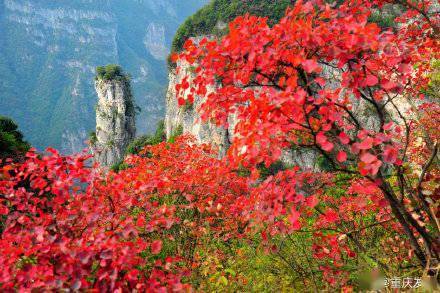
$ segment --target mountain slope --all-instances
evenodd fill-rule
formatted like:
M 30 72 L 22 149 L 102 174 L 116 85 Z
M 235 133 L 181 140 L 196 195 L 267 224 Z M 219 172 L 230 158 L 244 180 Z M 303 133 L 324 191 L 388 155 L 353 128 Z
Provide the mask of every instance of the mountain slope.
M 172 47 L 172 51 L 180 51 L 187 38 L 203 35 L 221 35 L 225 30 L 227 24 L 238 16 L 243 15 L 247 13 L 268 18 L 271 24 L 278 22 L 283 15 L 287 7 L 291 4 L 291 0 L 212 0 L 208 4 L 186 19 L 184 23 L 179 27 L 173 40 Z
M 139 133 L 150 132 L 155 128 L 157 120 L 163 116 L 164 108 L 163 96 L 167 82 L 166 59 L 173 35 L 181 22 L 204 4 L 207 0 L 123 0 L 81 0 L 73 1 L 63 0 L 57 1 L 35 0 L 5 0 L 0 3 L 0 114 L 12 117 L 22 128 L 26 138 L 33 145 L 40 149 L 49 146 L 60 148 L 64 152 L 74 152 L 84 147 L 83 143 L 89 131 L 94 129 L 94 107 L 97 98 L 92 85 L 95 66 L 111 63 L 119 64 L 132 75 L 133 90 L 137 105 L 142 109 L 137 122 Z

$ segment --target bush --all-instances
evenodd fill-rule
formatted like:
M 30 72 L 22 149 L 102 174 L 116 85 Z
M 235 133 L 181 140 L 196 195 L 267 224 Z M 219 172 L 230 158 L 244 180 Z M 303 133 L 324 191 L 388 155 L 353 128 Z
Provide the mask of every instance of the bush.
M 174 130 L 169 139 L 168 142 L 173 143 L 174 143 L 177 137 L 183 134 L 183 127 L 182 125 L 178 125 L 176 129 Z
M 151 145 L 155 145 L 165 141 L 166 138 L 164 121 L 162 120 L 158 122 L 156 131 L 154 135 L 144 135 L 135 139 L 135 140 L 128 145 L 126 152 L 128 154 L 139 154 L 140 151 L 146 146 Z
M 95 145 L 97 141 L 97 137 L 96 132 L 93 131 L 89 133 L 89 141 L 91 145 Z
M 376 23 L 381 27 L 384 28 L 391 28 L 395 26 L 396 24 L 396 22 L 394 20 L 396 16 L 392 14 L 388 14 L 383 12 L 384 11 L 373 11 L 371 15 L 368 20 L 371 22 Z
M 427 88 L 426 93 L 429 96 L 436 99 L 440 99 L 440 60 L 434 60 L 432 63 L 432 71 L 429 75 L 430 81 Z
M 125 170 L 129 168 L 129 165 L 123 162 L 125 161 L 122 160 L 112 165 L 110 168 L 112 171 L 117 173 L 123 170 Z
M 264 164 L 260 164 L 258 167 L 259 171 L 260 171 L 260 175 L 263 180 L 267 179 L 269 176 L 273 176 L 277 174 L 277 173 L 286 169 L 287 169 L 284 165 L 282 161 L 279 160 L 275 162 L 268 167 L 267 168 Z
M 17 155 L 22 154 L 29 150 L 30 146 L 27 142 L 23 140 L 23 135 L 18 129 L 18 125 L 11 119 L 0 115 L 0 158 L 14 157 Z

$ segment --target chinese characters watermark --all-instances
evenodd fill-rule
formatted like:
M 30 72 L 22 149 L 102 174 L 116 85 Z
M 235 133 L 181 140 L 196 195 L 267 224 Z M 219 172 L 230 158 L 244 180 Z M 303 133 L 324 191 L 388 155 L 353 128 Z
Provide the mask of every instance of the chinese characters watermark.
M 420 278 L 404 277 L 406 278 L 397 277 L 394 277 L 390 278 L 385 278 L 383 281 L 383 286 L 386 287 L 393 289 L 411 289 L 420 288 L 422 285 L 422 279 Z

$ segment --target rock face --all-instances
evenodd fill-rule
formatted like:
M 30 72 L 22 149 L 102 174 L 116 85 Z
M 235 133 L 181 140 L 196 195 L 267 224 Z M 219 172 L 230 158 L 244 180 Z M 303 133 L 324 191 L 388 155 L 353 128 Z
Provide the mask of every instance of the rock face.
M 229 116 L 229 125 L 228 130 L 222 127 L 218 127 L 210 123 L 203 123 L 197 110 L 203 102 L 202 97 L 195 97 L 193 106 L 178 106 L 177 95 L 175 88 L 176 84 L 180 83 L 185 76 L 189 76 L 191 82 L 191 77 L 194 77 L 191 67 L 186 64 L 178 64 L 179 70 L 171 70 L 169 74 L 169 84 L 166 99 L 166 107 L 165 126 L 168 139 L 177 132 L 179 128 L 185 133 L 193 135 L 198 143 L 208 143 L 218 150 L 219 157 L 224 157 L 234 138 L 234 130 L 238 120 L 233 116 Z M 317 169 L 317 159 L 318 155 L 315 151 L 306 149 L 296 149 L 294 150 L 285 150 L 282 155 L 281 161 L 286 165 L 293 166 L 299 166 L 305 169 Z M 208 88 L 208 93 L 216 88 Z
M 154 23 L 150 23 L 147 28 L 147 31 L 144 39 L 144 43 L 146 48 L 154 58 L 158 60 L 162 60 L 166 59 L 167 55 L 169 54 L 169 50 L 166 45 L 165 34 L 166 33 L 164 25 Z
M 231 116 L 229 118 L 229 128 L 225 129 L 208 123 L 202 123 L 197 110 L 203 102 L 202 98 L 196 96 L 192 106 L 184 107 L 186 106 L 179 107 L 177 100 L 175 86 L 182 81 L 185 76 L 189 77 L 189 83 L 194 78 L 193 69 L 186 64 L 177 64 L 179 71 L 173 70 L 169 73 L 169 85 L 166 98 L 166 110 L 165 125 L 168 138 L 174 135 L 178 128 L 182 129 L 183 133 L 187 133 L 193 135 L 199 143 L 207 143 L 212 145 L 218 149 L 220 158 L 224 156 L 234 137 L 234 130 L 237 120 Z M 297 166 L 301 168 L 316 171 L 320 169 L 318 161 L 320 154 L 314 149 L 297 148 L 284 150 L 281 160 L 285 166 Z M 353 112 L 357 118 L 362 128 L 378 131 L 379 122 L 371 105 L 367 102 L 353 97 L 352 100 Z M 341 78 L 341 72 L 328 66 L 323 66 L 323 70 L 322 77 L 326 79 L 327 85 L 331 88 L 336 88 L 340 86 Z M 411 105 L 402 97 L 396 97 L 394 103 L 401 113 L 409 113 L 411 109 Z M 390 103 L 385 108 L 393 121 L 402 124 L 404 123 L 398 113 Z M 214 88 L 209 88 L 208 93 L 214 90 Z
M 91 141 L 93 153 L 95 154 L 95 160 L 99 162 L 102 166 L 111 166 L 119 162 L 123 159 L 125 151 L 129 143 L 134 139 L 136 134 L 135 117 L 135 112 L 132 95 L 129 82 L 124 80 L 107 80 L 99 79 L 95 81 L 95 86 L 98 97 L 98 103 L 96 107 L 96 135 Z
M 230 145 L 232 139 L 233 129 L 235 126 L 235 120 L 231 117 L 230 125 L 229 129 L 218 127 L 210 123 L 202 123 L 197 110 L 203 102 L 202 98 L 198 97 L 194 100 L 194 104 L 190 106 L 179 106 L 177 100 L 177 94 L 175 88 L 176 84 L 180 83 L 186 75 L 192 76 L 191 67 L 185 64 L 179 64 L 180 71 L 176 74 L 176 70 L 171 70 L 169 74 L 169 84 L 166 96 L 166 106 L 165 125 L 167 138 L 169 138 L 175 134 L 180 127 L 184 134 L 185 133 L 193 135 L 199 143 L 209 143 L 219 150 L 219 156 L 224 156 Z M 213 89 L 207 89 L 212 91 Z

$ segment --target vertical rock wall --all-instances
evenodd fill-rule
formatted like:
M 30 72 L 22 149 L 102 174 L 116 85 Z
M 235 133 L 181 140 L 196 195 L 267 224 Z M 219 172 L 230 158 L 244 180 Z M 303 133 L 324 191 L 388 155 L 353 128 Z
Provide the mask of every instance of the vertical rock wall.
M 224 157 L 233 140 L 235 131 L 234 130 L 237 123 L 237 119 L 231 115 L 228 122 L 229 125 L 228 130 L 222 127 L 218 127 L 210 123 L 202 123 L 200 116 L 197 111 L 203 102 L 203 98 L 195 96 L 193 105 L 180 107 L 178 104 L 175 86 L 181 82 L 185 76 L 189 76 L 191 81 L 191 77 L 194 77 L 191 67 L 187 64 L 183 63 L 176 64 L 179 67 L 178 74 L 176 70 L 169 71 L 169 84 L 166 99 L 166 109 L 165 124 L 167 139 L 172 136 L 181 128 L 183 132 L 194 136 L 197 142 L 210 144 L 217 149 L 220 157 Z M 282 155 L 281 161 L 286 165 L 296 165 L 308 169 L 317 169 L 316 161 L 318 156 L 316 152 L 312 150 L 306 149 L 288 150 L 286 149 Z M 214 88 L 208 88 L 208 92 L 216 90 Z
M 96 108 L 96 135 L 92 140 L 92 148 L 95 156 L 95 160 L 103 166 L 110 166 L 121 161 L 123 159 L 125 151 L 129 143 L 134 139 L 136 134 L 135 117 L 135 112 L 132 95 L 129 82 L 125 80 L 110 80 L 98 79 L 95 83 L 95 87 L 98 97 L 98 102 Z
M 176 84 L 180 84 L 185 76 L 189 76 L 189 83 L 194 76 L 193 69 L 187 64 L 181 63 L 177 64 L 179 71 L 173 70 L 169 73 L 169 85 L 166 98 L 166 110 L 165 125 L 168 138 L 174 135 L 179 127 L 186 133 L 193 135 L 199 143 L 209 143 L 218 149 L 220 158 L 224 156 L 234 137 L 234 129 L 237 122 L 234 117 L 229 117 L 229 128 L 227 129 L 215 126 L 209 123 L 201 123 L 197 110 L 203 102 L 203 98 L 195 96 L 193 105 L 179 107 L 177 100 L 177 94 L 175 88 Z M 318 159 L 320 155 L 315 149 L 297 148 L 292 149 L 285 149 L 280 160 L 287 166 L 298 166 L 303 169 L 319 170 Z M 352 111 L 357 118 L 361 128 L 378 131 L 379 123 L 374 109 L 371 104 L 363 100 L 352 97 Z M 411 112 L 411 106 L 404 97 L 395 97 L 394 102 L 395 108 L 391 103 L 385 106 L 390 119 L 402 125 L 404 124 L 396 109 L 409 116 Z M 323 66 L 322 77 L 326 79 L 328 87 L 335 89 L 340 86 L 341 78 L 341 72 L 328 66 Z M 211 88 L 207 91 L 214 91 L 216 88 Z
M 175 88 L 176 84 L 180 83 L 185 76 L 192 76 L 191 67 L 186 64 L 179 64 L 179 71 L 177 74 L 175 70 L 170 71 L 169 76 L 169 84 L 166 99 L 166 110 L 165 123 L 167 138 L 169 138 L 175 134 L 180 127 L 184 132 L 193 135 L 199 143 L 208 143 L 218 150 L 220 156 L 224 156 L 230 145 L 230 141 L 232 140 L 233 129 L 235 126 L 234 119 L 231 118 L 229 129 L 218 127 L 210 123 L 202 123 L 197 110 L 203 102 L 202 97 L 196 97 L 193 105 L 179 107 L 177 99 L 177 94 Z M 215 90 L 211 88 L 207 90 L 209 91 Z

